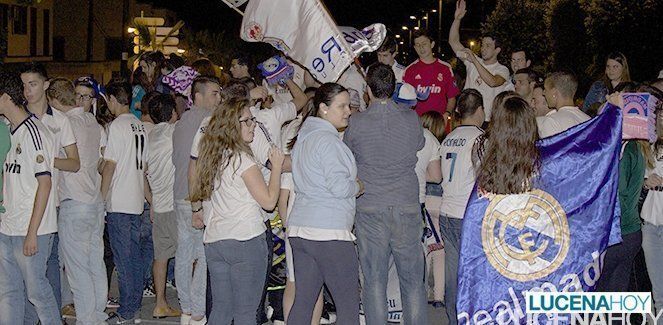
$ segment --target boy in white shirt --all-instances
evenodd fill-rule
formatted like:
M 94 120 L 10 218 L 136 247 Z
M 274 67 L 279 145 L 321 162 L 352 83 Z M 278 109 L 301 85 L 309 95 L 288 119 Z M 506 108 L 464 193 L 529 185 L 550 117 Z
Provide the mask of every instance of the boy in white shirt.
M 116 324 L 140 323 L 137 314 L 141 306 L 143 286 L 139 238 L 141 221 L 140 216 L 143 211 L 144 189 L 144 172 L 146 164 L 148 138 L 142 122 L 129 112 L 129 106 L 131 99 L 131 86 L 125 82 L 116 82 L 107 85 L 108 105 L 111 112 L 117 118 L 110 124 L 108 132 L 108 143 L 104 153 L 105 165 L 102 174 L 101 192 L 106 204 L 107 215 L 106 219 L 109 238 L 119 279 L 120 305 L 115 316 L 111 320 Z
M 101 133 L 97 120 L 91 113 L 85 112 L 83 107 L 77 107 L 73 82 L 63 78 L 51 79 L 46 94 L 52 106 L 66 115 L 70 122 L 77 141 L 81 166 L 78 172 L 62 172 L 58 191 L 61 203 L 58 223 L 60 235 L 61 256 L 66 269 L 66 275 L 72 288 L 77 320 L 85 324 L 96 324 L 104 321 L 109 317 L 105 312 L 108 289 L 103 258 L 104 248 L 103 244 L 104 212 L 100 190 L 101 178 L 96 168 L 100 157 Z
M 450 29 L 449 36 L 449 43 L 452 48 L 458 57 L 462 59 L 467 69 L 467 74 L 464 89 L 477 89 L 481 94 L 483 98 L 483 105 L 485 112 L 485 121 L 489 123 L 494 98 L 503 91 L 515 89 L 510 81 L 510 76 L 508 68 L 498 62 L 498 55 L 501 51 L 499 42 L 493 35 L 487 35 L 482 37 L 481 48 L 481 58 L 477 58 L 471 50 L 464 47 L 460 41 L 459 33 L 461 20 L 466 14 L 466 0 L 458 0 L 453 22 Z
M 5 116 L 10 123 L 11 137 L 11 147 L 4 165 L 4 195 L 6 212 L 0 215 L 0 282 L 0 324 L 23 324 L 26 305 L 25 294 L 29 303 L 35 306 L 37 316 L 42 324 L 57 324 L 61 322 L 59 310 L 51 287 L 46 277 L 47 260 L 50 255 L 54 234 L 57 230 L 57 221 L 52 192 L 51 173 L 53 169 L 52 146 L 52 136 L 44 125 L 36 118 L 30 115 L 25 106 L 25 98 L 22 93 L 21 80 L 17 75 L 0 71 L 0 114 Z
M 46 90 L 49 85 L 48 76 L 43 64 L 31 62 L 22 67 L 20 76 L 23 83 L 24 92 L 29 112 L 35 115 L 51 133 L 53 137 L 53 144 L 51 155 L 54 159 L 54 169 L 52 175 L 52 187 L 56 208 L 59 207 L 60 201 L 58 194 L 60 171 L 78 172 L 80 166 L 80 162 L 75 139 L 69 120 L 62 112 L 53 109 L 47 101 Z M 48 261 L 47 276 L 53 288 L 57 303 L 59 308 L 73 303 L 73 299 L 69 285 L 64 272 L 64 265 L 59 258 L 59 237 L 57 232 L 54 236 L 51 254 Z M 36 323 L 37 319 L 32 306 L 28 306 L 26 313 L 26 323 Z
M 176 103 L 173 97 L 169 95 L 159 94 L 150 100 L 148 106 L 149 114 L 155 125 L 149 134 L 146 179 L 149 185 L 145 187 L 145 196 L 150 205 L 150 218 L 152 222 L 152 236 L 154 251 L 154 258 L 152 267 L 154 278 L 154 285 L 156 293 L 156 305 L 152 316 L 158 318 L 169 317 L 178 317 L 182 314 L 168 305 L 165 294 L 165 287 L 168 261 L 175 256 L 177 245 L 177 220 L 174 210 L 174 199 L 173 192 L 175 168 L 172 162 L 173 145 L 172 140 L 177 115 L 175 111 Z

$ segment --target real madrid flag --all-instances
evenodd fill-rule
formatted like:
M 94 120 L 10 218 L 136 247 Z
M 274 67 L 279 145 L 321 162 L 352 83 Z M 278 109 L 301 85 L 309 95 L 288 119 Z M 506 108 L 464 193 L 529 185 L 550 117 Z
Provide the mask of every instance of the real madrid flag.
M 459 324 L 523 324 L 533 317 L 544 325 L 552 315 L 526 315 L 525 291 L 592 291 L 600 275 L 603 257 L 607 246 L 621 242 L 619 218 L 618 191 L 619 160 L 622 129 L 622 114 L 619 108 L 609 105 L 598 117 L 555 136 L 540 140 L 537 144 L 541 154 L 541 166 L 533 191 L 524 194 L 479 196 L 475 188 L 469 200 L 463 224 L 460 258 L 457 307 Z

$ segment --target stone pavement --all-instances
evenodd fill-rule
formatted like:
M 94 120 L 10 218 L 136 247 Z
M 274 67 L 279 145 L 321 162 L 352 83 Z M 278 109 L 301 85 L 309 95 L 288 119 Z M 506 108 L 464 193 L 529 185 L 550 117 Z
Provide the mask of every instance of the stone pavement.
M 142 307 L 140 311 L 141 324 L 179 324 L 179 318 L 153 319 L 152 314 L 155 304 L 155 297 L 144 297 L 142 303 Z M 448 323 L 443 307 L 437 309 L 429 305 L 428 307 L 429 321 L 429 325 L 447 325 Z M 172 288 L 168 287 L 166 288 L 167 300 L 173 308 L 179 308 L 176 290 Z M 111 285 L 111 296 L 115 297 L 119 297 L 116 279 L 114 275 Z M 75 318 L 66 318 L 64 322 L 68 325 L 75 325 Z M 108 309 L 107 312 L 114 311 L 114 309 Z

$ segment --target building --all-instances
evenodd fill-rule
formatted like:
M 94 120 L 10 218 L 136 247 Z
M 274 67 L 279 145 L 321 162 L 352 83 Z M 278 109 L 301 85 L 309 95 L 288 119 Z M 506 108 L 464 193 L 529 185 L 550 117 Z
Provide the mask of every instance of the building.
M 51 61 L 53 58 L 52 54 L 53 44 L 53 5 L 56 0 L 43 0 L 39 1 L 21 0 L 0 0 L 0 58 L 4 57 L 3 62 L 7 63 L 33 61 Z
M 0 58 L 5 63 L 45 61 L 50 75 L 74 79 L 82 75 L 91 75 L 104 84 L 119 75 L 128 57 L 123 57 L 123 52 L 128 52 L 131 57 L 133 35 L 129 35 L 127 29 L 131 24 L 134 17 L 143 15 L 147 17 L 164 17 L 167 26 L 173 26 L 177 20 L 176 14 L 171 10 L 156 8 L 148 4 L 140 3 L 136 0 L 0 0 L 0 26 L 5 27 L 7 37 L 0 37 L 5 40 L 6 46 L 0 41 Z

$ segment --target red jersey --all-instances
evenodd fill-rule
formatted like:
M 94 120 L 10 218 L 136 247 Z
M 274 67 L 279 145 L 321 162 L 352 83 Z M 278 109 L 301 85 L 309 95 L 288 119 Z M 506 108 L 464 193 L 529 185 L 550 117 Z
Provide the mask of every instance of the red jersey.
M 403 81 L 412 85 L 419 92 L 425 93 L 430 89 L 430 94 L 427 100 L 418 102 L 415 109 L 418 114 L 421 115 L 429 111 L 437 111 L 442 115 L 446 110 L 448 99 L 457 96 L 460 92 L 456 84 L 452 69 L 449 64 L 437 58 L 432 64 L 426 64 L 418 59 L 407 67 L 403 77 Z

